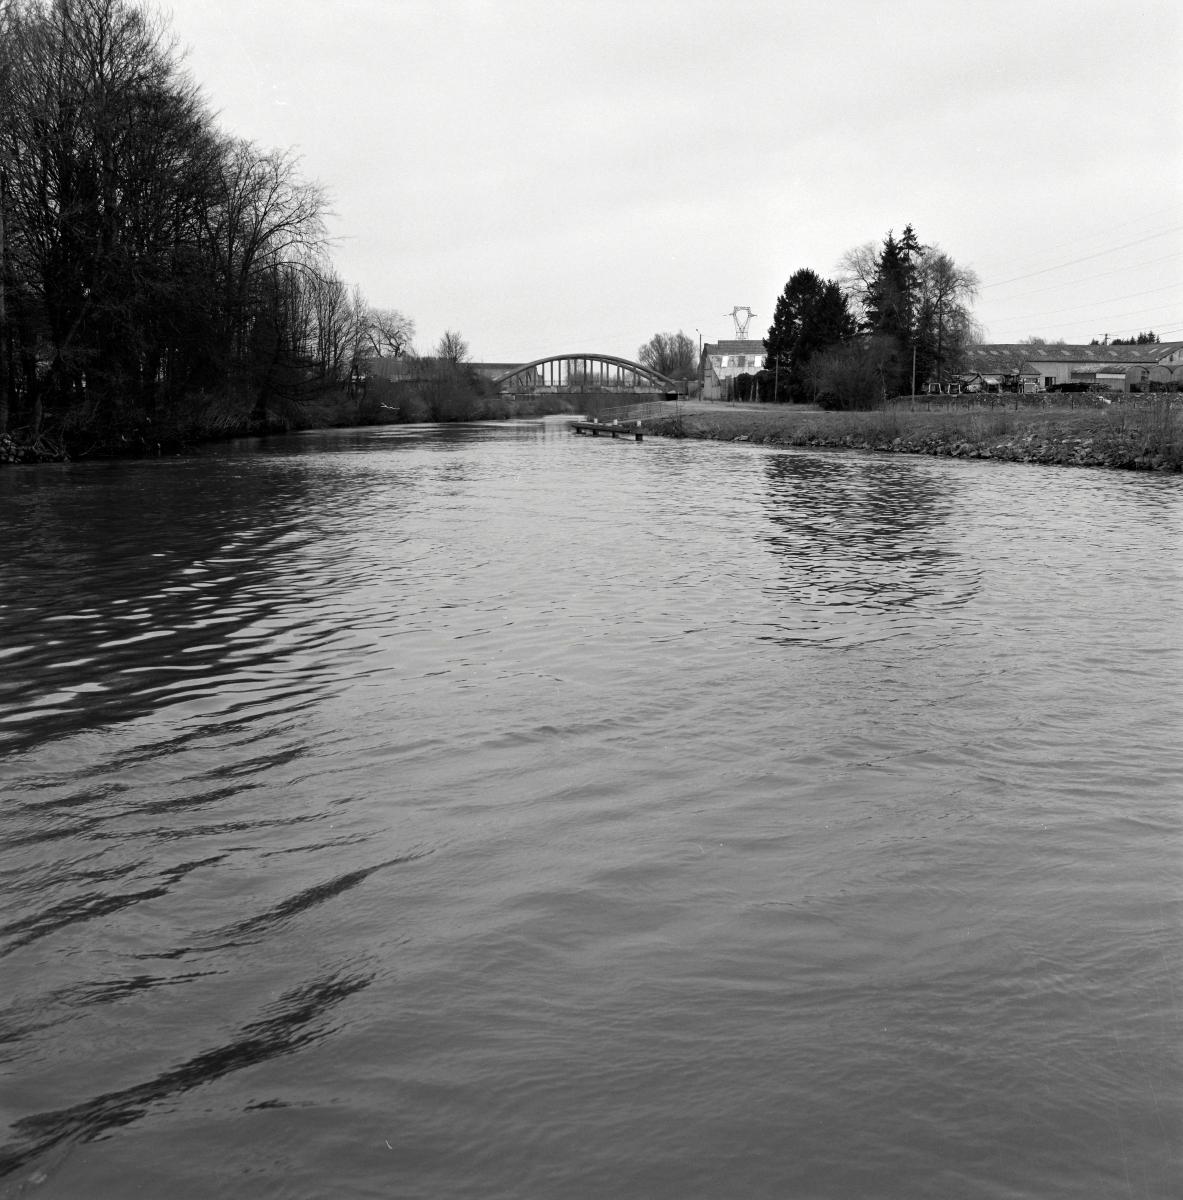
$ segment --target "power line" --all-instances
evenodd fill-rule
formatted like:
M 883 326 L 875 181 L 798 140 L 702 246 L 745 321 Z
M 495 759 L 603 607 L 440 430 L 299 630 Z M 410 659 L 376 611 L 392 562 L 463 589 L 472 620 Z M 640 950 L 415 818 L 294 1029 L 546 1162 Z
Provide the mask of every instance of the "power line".
M 1072 321 L 1049 324 L 1038 322 L 1043 330 L 1053 330 L 1079 326 L 1086 323 L 1091 324 L 1101 324 L 1110 323 L 1121 319 L 1143 315 L 1150 313 L 1163 312 L 1168 315 L 1168 319 L 1179 312 L 1179 305 L 1131 311 L 1118 314 L 1107 314 L 1095 321 L 1088 318 L 1077 318 Z M 1023 322 L 1027 324 L 1032 323 L 1026 318 L 1008 318 L 1008 323 L 1014 323 Z
M 1115 337 L 1120 339 L 1127 345 L 1136 337 L 1136 333 L 1132 328 L 1128 328 L 1125 332 L 1109 333 L 1109 344 L 1112 345 Z M 1164 342 L 1168 343 L 1174 340 L 1170 334 L 1183 332 L 1181 329 L 1164 329 L 1154 331 L 1159 340 L 1158 344 Z M 1137 334 L 1144 331 L 1138 329 Z
M 1136 263 L 1124 265 L 1116 268 L 1041 288 L 1032 291 L 1008 298 L 1007 302 L 1011 302 L 1050 291 L 1059 291 L 1077 284 L 1125 272 L 1132 271 L 1145 266 L 1152 266 L 1171 261 L 1183 256 L 1183 250 L 1174 253 L 1161 256 L 1153 260 L 1146 260 Z
M 1178 211 L 1177 206 L 1171 205 L 1134 218 L 1114 224 L 1109 223 L 1081 232 L 1066 240 L 1049 244 L 1043 248 L 1049 252 L 1063 247 L 1077 245 L 1081 242 L 1093 240 L 1101 236 L 1107 237 L 1118 231 L 1145 221 L 1155 220 L 1168 214 L 1174 215 Z
M 1091 309 L 1095 310 L 1097 306 L 1095 302 L 1057 310 L 1048 310 L 1044 312 L 1012 318 L 1014 320 L 1038 320 L 1046 316 L 1057 315 L 1061 313 L 1078 311 Z M 1108 302 L 1116 302 L 1126 299 L 1152 295 L 1164 291 L 1181 289 L 1180 283 L 1171 283 L 1155 289 L 1149 289 L 1114 297 L 1107 297 Z
M 1106 322 L 1099 322 L 1095 327 L 1103 333 L 1108 333 L 1111 342 L 1114 336 L 1126 340 L 1136 337 L 1137 333 L 1145 332 L 1140 328 L 1136 330 L 1132 327 L 1118 328 L 1115 332 L 1112 326 L 1107 326 Z M 1183 333 L 1183 327 L 1171 327 L 1154 330 L 1160 341 L 1167 342 L 1181 339 L 1173 339 L 1170 335 Z M 1016 338 L 999 337 L 994 340 L 999 344 L 1015 344 Z M 1091 336 L 1096 337 L 1101 336 L 1094 332 Z
M 1164 335 L 1168 335 L 1174 333 L 1183 333 L 1183 327 L 1171 327 L 1154 331 L 1162 339 Z M 1134 331 L 1130 330 L 1131 337 Z M 1165 340 L 1171 340 L 1169 337 Z
M 1177 225 L 1139 239 L 1108 248 L 1104 250 L 1018 276 L 1003 280 L 981 285 L 981 289 L 996 287 L 1047 273 L 1103 256 L 1152 240 L 1183 229 L 1183 225 Z

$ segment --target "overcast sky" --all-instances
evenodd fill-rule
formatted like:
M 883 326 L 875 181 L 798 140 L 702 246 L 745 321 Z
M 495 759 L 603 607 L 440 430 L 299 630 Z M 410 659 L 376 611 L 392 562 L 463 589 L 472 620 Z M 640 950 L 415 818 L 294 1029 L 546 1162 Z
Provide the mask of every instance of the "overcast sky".
M 706 341 L 734 336 L 733 307 L 753 309 L 749 337 L 763 337 L 784 282 L 801 266 L 832 277 L 842 252 L 912 223 L 922 243 L 938 245 L 982 278 L 976 313 L 990 342 L 1036 335 L 1075 342 L 1154 329 L 1164 338 L 1183 339 L 1183 5 L 1177 0 L 750 0 L 746 3 L 647 0 L 175 0 L 160 7 L 224 130 L 301 154 L 303 174 L 324 184 L 331 197 L 336 271 L 377 306 L 397 308 L 415 320 L 417 349 L 427 353 L 446 329 L 461 331 L 478 361 L 521 361 L 567 351 L 601 351 L 632 357 L 653 332 L 683 330 Z

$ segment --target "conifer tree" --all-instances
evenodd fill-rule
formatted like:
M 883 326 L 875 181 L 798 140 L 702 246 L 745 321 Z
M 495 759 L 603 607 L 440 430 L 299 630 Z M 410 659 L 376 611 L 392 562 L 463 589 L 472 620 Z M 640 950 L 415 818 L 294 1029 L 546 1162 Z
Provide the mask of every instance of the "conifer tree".
M 909 223 L 898 240 L 889 231 L 876 258 L 871 245 L 847 253 L 843 261 L 847 285 L 863 310 L 862 329 L 879 337 L 892 349 L 890 368 L 886 370 L 885 386 L 889 394 L 911 387 L 913 377 L 918 387 L 931 379 L 943 382 L 973 335 L 974 325 L 967 306 L 977 292 L 978 279 L 974 271 L 959 266 L 937 246 L 923 246 Z
M 812 398 L 807 367 L 814 355 L 835 345 L 849 341 L 857 331 L 857 324 L 849 309 L 846 299 L 836 282 L 822 279 L 810 268 L 802 268 L 791 276 L 776 304 L 773 322 L 764 341 L 766 353 L 765 369 L 773 375 L 778 400 L 804 401 Z

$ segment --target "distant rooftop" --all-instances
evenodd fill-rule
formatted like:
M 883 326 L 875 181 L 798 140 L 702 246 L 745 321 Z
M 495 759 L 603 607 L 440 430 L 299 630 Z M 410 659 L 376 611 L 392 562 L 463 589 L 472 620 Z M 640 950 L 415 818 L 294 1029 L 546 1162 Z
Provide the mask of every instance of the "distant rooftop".
M 702 350 L 704 354 L 713 355 L 765 354 L 765 348 L 762 340 L 725 340 L 714 343 L 704 343 Z
M 968 361 L 977 369 L 1000 369 L 1021 361 L 1153 364 L 1183 348 L 1183 342 L 1163 342 L 1159 343 L 1125 345 L 1069 345 L 1026 343 L 986 344 L 970 347 L 967 354 Z

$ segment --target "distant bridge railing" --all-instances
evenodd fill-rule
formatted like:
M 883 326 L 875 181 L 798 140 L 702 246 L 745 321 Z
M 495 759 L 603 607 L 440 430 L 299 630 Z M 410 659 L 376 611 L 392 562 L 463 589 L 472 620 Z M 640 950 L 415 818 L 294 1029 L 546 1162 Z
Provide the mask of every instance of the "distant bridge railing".
M 614 420 L 628 421 L 643 420 L 671 415 L 676 407 L 667 401 L 641 401 L 636 403 L 603 408 L 595 406 L 594 415 L 598 420 L 610 422 Z

